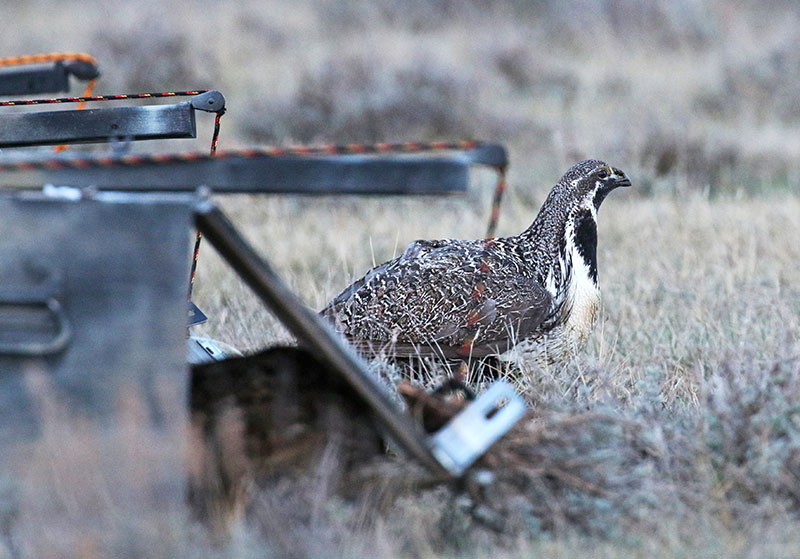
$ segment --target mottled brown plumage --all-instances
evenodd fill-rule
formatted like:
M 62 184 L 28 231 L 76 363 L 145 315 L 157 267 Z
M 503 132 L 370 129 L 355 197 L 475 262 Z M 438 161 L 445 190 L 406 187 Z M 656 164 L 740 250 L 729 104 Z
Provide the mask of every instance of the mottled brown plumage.
M 599 302 L 596 260 L 596 212 L 605 196 L 616 187 L 631 185 L 624 173 L 598 160 L 588 160 L 577 164 L 565 173 L 550 193 L 533 224 L 519 235 L 489 240 L 455 240 L 415 241 L 398 257 L 373 269 L 337 296 L 322 312 L 361 352 L 374 353 L 383 350 L 392 357 L 434 356 L 467 358 L 500 355 L 517 346 L 538 360 L 559 361 L 571 354 L 585 339 L 593 324 Z

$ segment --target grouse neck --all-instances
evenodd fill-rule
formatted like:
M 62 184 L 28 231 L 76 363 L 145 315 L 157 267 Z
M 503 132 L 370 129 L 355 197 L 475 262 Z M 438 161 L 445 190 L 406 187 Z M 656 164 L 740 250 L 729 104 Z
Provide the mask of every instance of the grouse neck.
M 531 265 L 536 275 L 535 279 L 554 296 L 559 291 L 565 278 L 564 257 L 566 250 L 566 234 L 567 224 L 570 219 L 570 208 L 575 203 L 555 195 L 559 192 L 555 188 L 547 198 L 534 221 L 527 229 L 520 234 L 525 251 L 524 257 Z
M 574 200 L 564 203 L 563 199 L 552 199 L 548 198 L 531 226 L 521 234 L 526 251 L 525 257 L 532 265 L 536 280 L 547 289 L 556 304 L 561 301 L 575 273 L 579 272 L 597 288 L 597 237 L 596 210 Z

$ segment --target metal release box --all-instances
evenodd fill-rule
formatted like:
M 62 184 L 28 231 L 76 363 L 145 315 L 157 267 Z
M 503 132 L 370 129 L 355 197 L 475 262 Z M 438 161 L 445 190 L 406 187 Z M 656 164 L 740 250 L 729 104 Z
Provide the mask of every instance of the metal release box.
M 184 401 L 187 388 L 185 321 L 192 205 L 188 200 L 167 200 L 152 196 L 116 197 L 114 201 L 49 199 L 39 194 L 0 195 L 0 473 L 14 453 L 15 446 L 37 440 L 42 421 L 29 380 L 33 371 L 46 381 L 60 406 L 102 428 L 112 425 L 123 391 L 130 387 L 141 396 L 153 421 L 186 422 Z M 181 406 L 167 411 L 158 408 L 165 397 Z

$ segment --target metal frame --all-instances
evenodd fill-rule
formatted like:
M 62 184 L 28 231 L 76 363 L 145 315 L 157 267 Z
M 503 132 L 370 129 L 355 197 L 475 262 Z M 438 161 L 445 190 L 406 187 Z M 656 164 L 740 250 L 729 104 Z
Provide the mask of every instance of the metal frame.
M 0 115 L 0 149 L 7 148 L 99 142 L 105 143 L 115 140 L 146 140 L 196 137 L 195 110 L 218 112 L 224 108 L 225 100 L 220 92 L 213 90 L 194 96 L 191 100 L 173 104 L 117 107 L 80 110 L 5 112 Z
M 69 110 L 9 114 L 0 116 L 0 149 L 46 145 L 104 142 L 117 138 L 127 140 L 146 140 L 196 137 L 196 127 L 193 107 L 188 101 L 171 105 L 155 105 L 140 107 L 118 107 L 103 109 Z
M 501 145 L 485 144 L 469 151 L 416 155 L 273 156 L 269 153 L 251 150 L 239 152 L 219 152 L 214 157 L 198 154 L 186 154 L 174 156 L 117 156 L 100 159 L 75 157 L 71 154 L 48 160 L 0 158 L 0 185 L 41 188 L 42 183 L 96 188 L 101 190 L 193 192 L 199 184 L 207 186 L 217 193 L 374 194 L 436 194 L 465 192 L 469 184 L 469 166 L 478 164 L 500 167 L 507 163 L 506 151 Z M 11 170 L 2 169 L 6 162 Z
M 213 188 L 214 192 L 334 194 L 435 194 L 467 191 L 469 179 L 469 165 L 476 164 L 504 167 L 507 163 L 506 150 L 500 145 L 482 144 L 470 151 L 440 154 L 388 156 L 384 155 L 292 156 L 278 157 L 265 152 L 218 153 L 216 157 L 126 156 L 98 159 L 68 157 L 46 160 L 11 160 L 5 169 L 0 158 L 0 180 L 18 187 L 60 184 L 116 191 L 159 192 L 151 196 L 171 196 L 164 191 L 195 193 L 200 184 Z M 466 453 L 452 450 L 452 440 L 464 441 L 464 437 L 439 439 L 426 436 L 417 424 L 397 407 L 367 370 L 367 366 L 337 334 L 293 294 L 271 267 L 246 241 L 224 214 L 207 199 L 197 204 L 195 216 L 196 227 L 233 269 L 299 340 L 338 373 L 370 407 L 378 420 L 397 443 L 436 476 L 459 476 L 481 451 L 477 448 L 490 440 L 484 437 Z M 96 194 L 99 199 L 131 196 L 126 193 L 109 192 Z M 503 427 L 490 422 L 494 432 L 504 432 L 510 425 Z M 496 414 L 504 418 L 509 414 Z
M 69 92 L 69 74 L 83 80 L 95 79 L 99 74 L 98 68 L 89 62 L 78 60 L 58 61 L 51 64 L 40 64 L 0 69 L 0 96 L 21 95 L 30 95 L 48 93 Z

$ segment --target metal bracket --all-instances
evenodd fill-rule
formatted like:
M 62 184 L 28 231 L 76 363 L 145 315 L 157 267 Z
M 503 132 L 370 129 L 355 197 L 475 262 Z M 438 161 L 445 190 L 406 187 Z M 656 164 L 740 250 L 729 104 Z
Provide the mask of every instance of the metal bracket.
M 191 336 L 187 339 L 188 351 L 187 361 L 191 364 L 196 364 L 222 360 L 235 357 L 240 357 L 241 353 L 224 343 L 208 338 Z
M 195 303 L 190 300 L 188 303 L 188 327 L 197 326 L 195 325 L 201 324 L 207 321 L 207 316 L 199 309 Z
M 219 112 L 225 109 L 225 99 L 222 93 L 216 90 L 211 90 L 192 97 L 190 102 L 195 109 L 207 112 Z
M 454 475 L 459 476 L 493 444 L 521 419 L 526 410 L 525 402 L 507 381 L 499 380 L 494 383 L 480 396 L 457 415 L 443 428 L 431 437 L 432 451 L 441 464 Z

